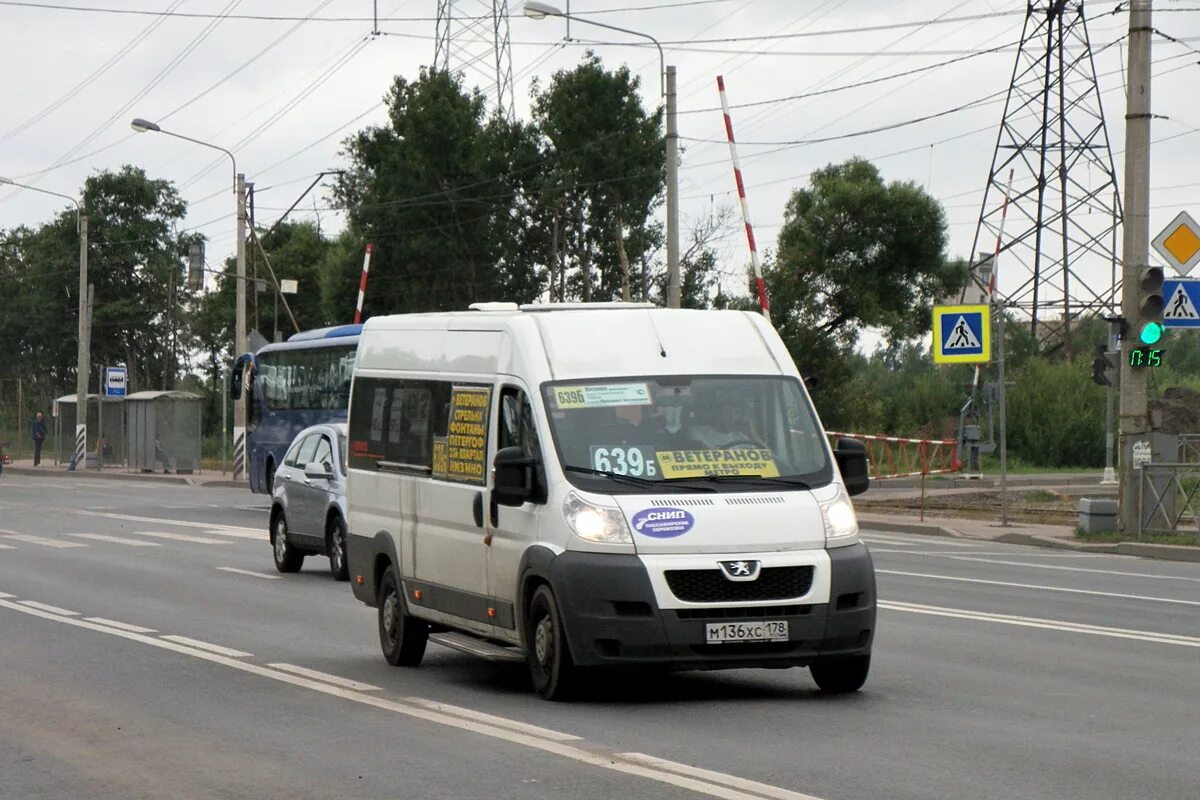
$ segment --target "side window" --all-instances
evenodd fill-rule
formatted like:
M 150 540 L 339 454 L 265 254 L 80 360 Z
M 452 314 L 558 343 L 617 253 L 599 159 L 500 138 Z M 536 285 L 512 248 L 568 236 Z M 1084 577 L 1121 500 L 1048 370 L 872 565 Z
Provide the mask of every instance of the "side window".
M 501 449 L 518 445 L 530 458 L 540 458 L 540 446 L 532 415 L 532 409 L 527 396 L 522 390 L 514 387 L 505 387 L 502 391 L 500 405 L 500 418 L 498 446 Z
M 318 438 L 316 447 L 312 457 L 306 464 L 315 462 L 324 465 L 333 466 L 333 459 L 332 446 L 329 439 L 323 435 Z
M 521 389 L 514 387 L 505 387 L 501 390 L 499 409 L 499 423 L 497 433 L 498 450 L 508 447 L 520 447 L 525 455 L 537 461 L 533 499 L 536 502 L 544 501 L 546 483 L 539 439 L 533 416 L 533 409 L 528 397 Z
M 431 381 L 402 381 L 392 385 L 388 429 L 387 460 L 406 465 L 429 467 L 432 462 L 431 427 L 430 423 Z
M 374 470 L 378 468 L 378 461 L 387 459 L 387 443 L 385 438 L 387 426 L 386 415 L 388 411 L 388 381 L 372 378 L 358 378 L 354 380 L 349 419 L 349 442 L 348 463 L 350 468 Z
M 293 443 L 285 456 L 284 465 L 293 467 L 297 466 L 297 456 L 300 449 L 304 442 L 302 439 Z
M 295 462 L 290 465 L 302 469 L 314 460 L 313 456 L 317 449 L 318 445 L 322 438 L 319 434 L 311 434 L 302 441 L 295 454 Z

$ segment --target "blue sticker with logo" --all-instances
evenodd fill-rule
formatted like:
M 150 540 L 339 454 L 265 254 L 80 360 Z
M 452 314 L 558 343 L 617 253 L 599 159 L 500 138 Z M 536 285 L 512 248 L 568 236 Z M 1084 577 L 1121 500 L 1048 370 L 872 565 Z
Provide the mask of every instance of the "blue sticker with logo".
M 695 517 L 689 512 L 682 509 L 670 507 L 652 507 L 638 512 L 632 516 L 632 524 L 635 531 L 645 536 L 665 539 L 680 536 L 689 531 L 695 525 Z

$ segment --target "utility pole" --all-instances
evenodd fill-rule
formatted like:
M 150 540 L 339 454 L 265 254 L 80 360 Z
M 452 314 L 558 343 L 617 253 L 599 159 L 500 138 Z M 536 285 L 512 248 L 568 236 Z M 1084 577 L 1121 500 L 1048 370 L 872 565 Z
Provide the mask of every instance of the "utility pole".
M 672 308 L 679 308 L 681 304 L 681 282 L 679 258 L 678 169 L 678 154 L 676 71 L 675 66 L 667 66 L 665 69 L 666 77 L 666 209 L 668 280 L 667 307 Z
M 1138 343 L 1137 331 L 1145 314 L 1140 291 L 1149 271 L 1149 188 L 1151 109 L 1151 0 L 1132 0 L 1129 7 L 1127 112 L 1126 117 L 1125 184 L 1121 310 L 1131 329 L 1121 342 L 1119 434 L 1119 491 L 1121 528 L 1127 532 L 1137 529 L 1136 511 L 1138 504 L 1138 474 L 1129 455 L 1131 442 L 1148 431 L 1147 370 L 1130 368 L 1130 353 Z
M 236 255 L 237 265 L 234 358 L 238 357 L 246 351 L 247 345 L 246 310 L 246 195 L 244 174 L 238 172 L 235 179 L 235 190 L 237 207 L 236 218 Z M 233 480 L 240 480 L 244 478 L 245 460 L 245 431 L 246 424 L 245 403 L 240 399 L 234 406 Z
M 77 396 L 75 441 L 76 469 L 84 469 L 86 464 L 87 420 L 87 398 L 89 378 L 90 328 L 89 292 L 88 279 L 88 219 L 80 208 L 78 222 L 80 243 L 79 262 L 79 321 L 77 359 Z

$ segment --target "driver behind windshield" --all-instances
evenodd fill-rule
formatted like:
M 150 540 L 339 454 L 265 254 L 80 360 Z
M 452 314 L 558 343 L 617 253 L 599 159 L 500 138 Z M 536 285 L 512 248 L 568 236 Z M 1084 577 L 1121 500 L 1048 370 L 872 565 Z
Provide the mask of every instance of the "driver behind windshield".
M 735 444 L 748 445 L 756 445 L 763 440 L 754 431 L 754 427 L 748 418 L 745 403 L 728 391 L 718 391 L 706 402 L 700 398 L 694 406 L 693 417 L 699 420 L 688 427 L 688 435 L 698 442 L 706 449 L 716 449 Z

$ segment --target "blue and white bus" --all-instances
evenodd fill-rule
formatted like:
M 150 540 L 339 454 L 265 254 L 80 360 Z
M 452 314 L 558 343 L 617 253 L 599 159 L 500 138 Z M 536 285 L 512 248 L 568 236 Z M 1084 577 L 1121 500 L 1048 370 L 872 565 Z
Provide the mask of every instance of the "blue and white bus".
M 297 433 L 311 425 L 346 421 L 351 383 L 361 325 L 343 325 L 297 333 L 284 342 L 269 344 L 257 351 L 251 360 L 245 395 L 247 427 L 246 440 L 246 468 L 252 492 L 268 494 L 272 492 L 274 471 Z M 243 366 L 243 358 L 233 367 L 236 374 Z M 235 378 L 230 385 L 240 387 L 240 381 Z

